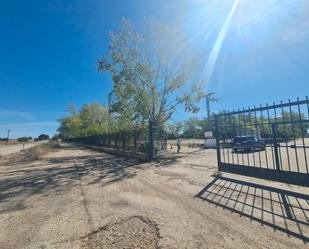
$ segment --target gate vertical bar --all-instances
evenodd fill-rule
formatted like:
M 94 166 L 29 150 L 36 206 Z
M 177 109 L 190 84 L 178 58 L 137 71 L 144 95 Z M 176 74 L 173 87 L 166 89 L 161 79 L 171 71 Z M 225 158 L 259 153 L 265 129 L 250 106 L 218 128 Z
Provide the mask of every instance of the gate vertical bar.
M 153 128 L 153 123 L 149 118 L 149 127 L 148 148 L 149 157 L 149 161 L 152 161 L 154 158 L 154 145 Z
M 301 132 L 301 136 L 303 149 L 304 153 L 304 157 L 306 169 L 306 173 L 308 173 L 308 165 L 306 152 L 305 137 L 303 124 L 303 120 L 304 118 L 302 116 L 300 108 L 299 100 L 297 97 L 297 100 L 298 104 L 297 104 L 299 119 L 299 124 Z
M 218 169 L 220 171 L 221 160 L 220 147 L 220 140 L 219 133 L 220 135 L 219 128 L 219 118 L 216 114 L 215 117 L 215 130 L 216 136 L 215 134 L 216 140 L 217 157 Z
M 273 144 L 274 142 L 274 152 L 275 156 L 276 170 L 279 171 L 280 171 L 280 164 L 279 155 L 278 146 L 277 137 L 276 124 L 274 123 L 273 122 L 272 126 L 273 140 L 274 138 Z

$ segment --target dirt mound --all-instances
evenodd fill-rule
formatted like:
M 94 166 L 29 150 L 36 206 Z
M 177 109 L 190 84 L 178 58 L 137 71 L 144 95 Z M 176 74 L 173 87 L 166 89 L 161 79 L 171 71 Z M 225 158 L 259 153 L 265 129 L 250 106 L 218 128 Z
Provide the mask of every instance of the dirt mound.
M 112 248 L 131 249 L 137 248 L 150 249 L 154 249 L 158 248 L 159 234 L 159 230 L 157 224 L 146 217 L 134 216 L 129 218 L 120 220 L 121 221 L 107 225 L 90 234 L 82 240 L 82 249 L 97 249 L 101 248 L 108 249 Z

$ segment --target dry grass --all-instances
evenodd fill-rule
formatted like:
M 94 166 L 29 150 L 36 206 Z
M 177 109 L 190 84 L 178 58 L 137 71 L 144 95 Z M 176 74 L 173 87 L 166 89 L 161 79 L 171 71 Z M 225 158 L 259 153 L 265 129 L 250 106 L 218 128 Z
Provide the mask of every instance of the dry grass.
M 25 141 L 23 142 L 15 140 L 17 139 L 13 139 L 11 140 L 7 141 L 9 142 L 5 141 L 0 141 L 0 145 L 9 145 L 24 144 L 32 143 L 35 141 L 33 140 L 29 140 L 25 142 Z
M 0 145 L 8 145 L 6 144 L 10 145 L 14 145 L 20 143 L 16 140 L 9 140 L 8 142 L 6 141 L 0 141 Z
M 218 171 L 216 171 L 210 176 L 214 177 L 218 177 L 222 176 L 222 172 Z
M 12 154 L 5 156 L 0 157 L 0 165 L 11 165 L 20 163 L 24 163 L 34 161 L 41 159 L 44 155 L 48 153 L 49 151 L 61 148 L 60 144 L 56 142 L 50 142 L 48 143 L 40 144 L 30 148 L 17 153 Z
M 37 160 L 39 159 L 49 151 L 51 147 L 52 146 L 48 143 L 49 144 L 43 144 L 36 146 L 33 147 L 27 150 L 26 149 L 26 153 L 28 157 L 28 159 L 32 161 Z

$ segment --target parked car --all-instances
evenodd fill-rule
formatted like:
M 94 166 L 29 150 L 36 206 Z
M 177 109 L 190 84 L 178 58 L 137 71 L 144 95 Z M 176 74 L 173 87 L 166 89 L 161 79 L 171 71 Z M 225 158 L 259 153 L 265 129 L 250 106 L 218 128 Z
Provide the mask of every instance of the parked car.
M 233 152 L 240 152 L 238 151 L 244 152 L 248 152 L 261 151 L 265 150 L 265 143 L 256 137 L 254 136 L 238 136 L 234 138 L 232 142 L 232 146 Z

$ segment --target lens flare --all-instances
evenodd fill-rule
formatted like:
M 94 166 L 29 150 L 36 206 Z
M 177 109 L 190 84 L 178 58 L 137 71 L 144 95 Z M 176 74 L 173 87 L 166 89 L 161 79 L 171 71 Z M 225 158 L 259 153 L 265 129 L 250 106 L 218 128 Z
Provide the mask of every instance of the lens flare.
M 230 23 L 237 8 L 240 0 L 235 0 L 235 1 L 225 21 L 217 38 L 213 46 L 204 69 L 205 75 L 204 73 L 202 74 L 206 76 L 207 87 L 208 86 L 215 67 L 216 63 L 218 57 L 224 41 L 229 27 Z

